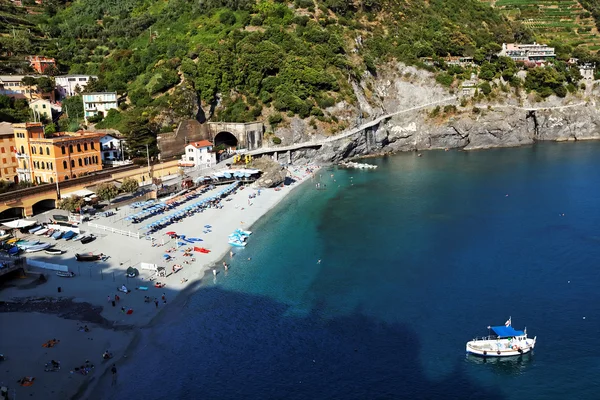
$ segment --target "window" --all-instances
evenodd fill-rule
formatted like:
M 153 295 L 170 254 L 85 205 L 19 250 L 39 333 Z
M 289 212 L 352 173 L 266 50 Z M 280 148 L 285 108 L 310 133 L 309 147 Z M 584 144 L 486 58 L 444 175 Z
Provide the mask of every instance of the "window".
M 69 178 L 69 177 L 67 174 L 65 177 L 65 180 L 68 180 Z
M 31 150 L 32 154 L 36 154 L 36 150 L 35 147 L 32 147 Z
M 65 146 L 61 146 L 61 151 L 63 155 L 67 153 L 66 152 Z
M 81 152 L 81 144 L 77 144 L 77 151 L 80 152 Z
M 43 162 L 40 163 L 40 167 L 43 171 L 45 168 L 45 163 Z
M 71 160 L 71 168 L 74 168 L 75 166 L 75 161 L 73 160 Z
M 54 183 L 54 180 L 51 176 L 50 179 L 50 183 Z
M 44 154 L 43 149 L 40 145 L 39 150 L 39 154 L 42 155 Z
M 88 151 L 88 144 L 86 143 L 84 143 L 84 151 Z
M 68 78 L 69 83 L 70 82 L 73 82 L 77 80 L 74 78 Z
M 2 161 L 2 162 L 5 166 L 6 162 L 6 158 L 3 158 Z
M 44 103 L 42 106 L 43 109 L 46 109 L 46 105 Z
M 65 169 L 69 168 L 68 167 L 67 161 L 63 161 L 63 168 Z
M 79 157 L 78 162 L 79 167 L 82 167 L 82 159 L 80 158 Z
M 49 147 L 46 147 L 46 155 L 50 155 L 50 151 Z
M 21 152 L 19 153 L 24 154 L 25 152 L 25 150 L 23 145 L 21 145 Z
M 74 174 L 73 173 L 72 178 L 76 178 L 77 176 L 78 175 Z
M 53 170 L 53 164 L 51 161 L 49 164 L 49 168 L 47 169 Z
M 69 145 L 69 153 L 73 153 L 73 145 Z
M 1 149 L 1 153 L 5 153 L 5 149 L 3 146 Z
M 87 166 L 89 162 L 89 161 L 87 156 L 84 160 L 84 164 Z
M 93 142 L 91 142 L 91 149 L 95 149 L 95 143 Z

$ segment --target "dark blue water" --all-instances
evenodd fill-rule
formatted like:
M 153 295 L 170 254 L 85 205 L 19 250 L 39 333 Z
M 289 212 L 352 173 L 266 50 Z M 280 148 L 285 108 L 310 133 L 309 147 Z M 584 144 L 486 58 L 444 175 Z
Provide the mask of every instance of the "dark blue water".
M 128 377 L 115 399 L 205 398 L 210 399 L 526 399 L 600 399 L 600 353 L 597 342 L 600 331 L 600 143 L 569 143 L 476 152 L 429 152 L 418 158 L 412 153 L 368 161 L 380 166 L 376 171 L 322 170 L 321 181 L 328 190 L 316 191 L 312 183 L 299 188 L 256 225 L 248 247 L 237 253 L 228 272 L 206 280 L 182 311 L 154 328 L 144 330 L 136 363 L 123 366 L 119 375 Z M 539 338 L 534 356 L 490 363 L 464 356 L 465 343 L 474 336 L 486 334 L 488 325 L 501 324 L 512 315 L 513 326 Z

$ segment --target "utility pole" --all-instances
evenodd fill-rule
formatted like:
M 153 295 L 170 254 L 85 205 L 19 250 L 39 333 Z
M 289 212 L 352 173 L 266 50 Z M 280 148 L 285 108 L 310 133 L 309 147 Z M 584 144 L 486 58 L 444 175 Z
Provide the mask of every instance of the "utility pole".
M 150 145 L 146 144 L 147 156 L 148 170 L 149 178 L 150 176 L 150 165 L 149 150 L 149 146 Z

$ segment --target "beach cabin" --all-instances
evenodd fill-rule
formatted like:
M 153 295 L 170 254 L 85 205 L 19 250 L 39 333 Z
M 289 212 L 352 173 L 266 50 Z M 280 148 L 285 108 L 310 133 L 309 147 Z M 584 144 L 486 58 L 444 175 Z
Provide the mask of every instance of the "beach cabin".
M 213 150 L 213 143 L 207 140 L 201 140 L 203 141 L 192 142 L 185 147 L 185 153 L 182 158 L 182 162 L 193 166 L 197 168 L 210 168 L 216 164 L 216 154 Z

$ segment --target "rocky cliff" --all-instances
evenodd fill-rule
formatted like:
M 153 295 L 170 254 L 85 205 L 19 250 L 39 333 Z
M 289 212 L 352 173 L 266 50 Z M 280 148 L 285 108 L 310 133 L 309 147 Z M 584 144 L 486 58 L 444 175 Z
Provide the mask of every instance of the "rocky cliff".
M 328 143 L 318 150 L 303 150 L 294 152 L 292 161 L 299 163 L 308 161 L 329 162 L 371 154 L 383 154 L 404 151 L 418 151 L 432 149 L 461 149 L 468 150 L 526 145 L 539 141 L 556 141 L 600 139 L 600 110 L 595 103 L 598 93 L 593 89 L 578 98 L 562 99 L 550 98 L 542 102 L 534 102 L 524 95 L 520 98 L 508 96 L 483 104 L 460 106 L 459 99 L 445 103 L 449 106 L 445 111 L 443 104 L 437 111 L 432 107 L 400 113 L 386 118 L 376 126 L 361 131 L 349 137 Z M 391 73 L 377 77 L 368 77 L 360 87 L 356 85 L 358 110 L 371 115 L 370 119 L 379 116 L 440 100 L 450 95 L 449 91 L 437 86 L 427 72 L 408 68 L 399 68 L 395 75 Z

